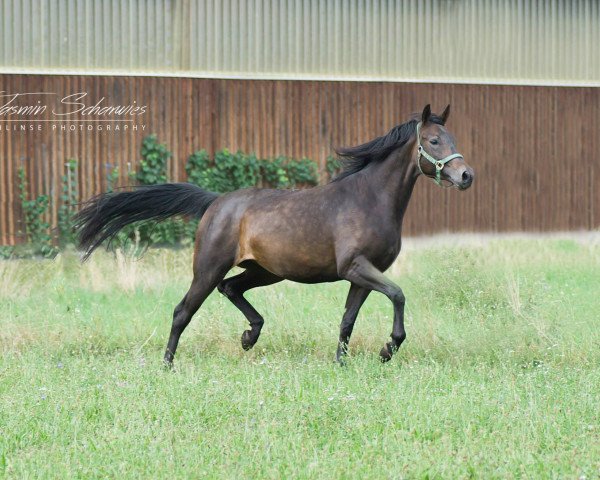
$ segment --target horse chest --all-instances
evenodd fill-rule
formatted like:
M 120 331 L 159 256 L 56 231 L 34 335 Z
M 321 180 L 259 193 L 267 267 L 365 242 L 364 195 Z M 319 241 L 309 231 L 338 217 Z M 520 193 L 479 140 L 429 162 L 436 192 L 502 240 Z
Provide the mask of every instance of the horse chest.
M 383 271 L 390 267 L 397 257 L 401 248 L 401 241 L 399 233 L 385 232 L 385 231 L 380 233 L 380 235 L 373 236 L 369 244 L 364 246 L 364 256 L 375 266 L 380 270 Z
M 397 257 L 400 251 L 400 246 L 396 247 L 391 247 L 375 256 L 370 260 L 373 265 L 377 267 L 381 271 L 385 271 L 390 267 Z

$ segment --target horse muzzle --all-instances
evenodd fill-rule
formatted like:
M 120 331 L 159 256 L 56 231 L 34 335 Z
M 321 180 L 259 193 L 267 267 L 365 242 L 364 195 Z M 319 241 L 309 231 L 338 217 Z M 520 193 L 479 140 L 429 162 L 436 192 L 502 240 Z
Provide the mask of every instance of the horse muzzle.
M 472 184 L 474 179 L 474 170 L 469 166 L 464 164 L 454 169 L 449 168 L 445 169 L 442 173 L 443 175 L 442 179 L 449 181 L 452 185 L 460 190 L 465 190 L 469 188 Z

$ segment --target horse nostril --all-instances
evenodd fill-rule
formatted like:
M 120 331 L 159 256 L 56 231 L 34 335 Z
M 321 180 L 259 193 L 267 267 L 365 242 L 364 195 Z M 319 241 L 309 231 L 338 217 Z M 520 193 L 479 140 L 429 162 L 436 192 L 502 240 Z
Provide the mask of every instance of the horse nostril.
M 472 175 L 466 170 L 462 173 L 462 180 L 464 184 L 469 183 L 472 179 Z

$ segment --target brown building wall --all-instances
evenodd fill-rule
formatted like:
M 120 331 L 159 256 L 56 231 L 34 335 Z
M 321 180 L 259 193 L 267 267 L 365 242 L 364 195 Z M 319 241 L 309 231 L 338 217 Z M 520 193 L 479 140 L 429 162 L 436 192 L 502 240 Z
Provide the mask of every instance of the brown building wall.
M 106 163 L 119 167 L 124 184 L 128 168 L 136 169 L 142 137 L 153 132 L 172 152 L 171 180 L 185 180 L 184 163 L 191 152 L 204 148 L 210 152 L 222 148 L 254 152 L 261 157 L 281 155 L 312 158 L 322 167 L 333 146 L 358 144 L 383 134 L 429 102 L 439 112 L 450 102 L 453 108 L 448 127 L 456 135 L 458 148 L 476 171 L 476 182 L 469 192 L 445 191 L 428 182 L 419 181 L 404 225 L 405 233 L 414 235 L 440 231 L 545 231 L 599 228 L 600 224 L 600 88 L 532 87 L 514 86 L 346 82 L 229 80 L 178 78 L 27 75 L 0 75 L 0 90 L 6 93 L 51 92 L 59 98 L 78 92 L 88 92 L 87 106 L 105 97 L 104 105 L 147 104 L 147 112 L 136 121 L 141 131 L 68 131 L 52 130 L 53 122 L 43 122 L 43 131 L 4 131 L 5 126 L 38 125 L 35 121 L 5 122 L 12 117 L 0 115 L 0 232 L 0 244 L 17 243 L 21 216 L 16 169 L 24 165 L 31 180 L 31 194 L 47 193 L 58 198 L 66 159 L 78 159 L 80 194 L 84 199 L 106 188 Z M 38 119 L 52 119 L 49 110 Z M 51 220 L 56 222 L 56 201 Z

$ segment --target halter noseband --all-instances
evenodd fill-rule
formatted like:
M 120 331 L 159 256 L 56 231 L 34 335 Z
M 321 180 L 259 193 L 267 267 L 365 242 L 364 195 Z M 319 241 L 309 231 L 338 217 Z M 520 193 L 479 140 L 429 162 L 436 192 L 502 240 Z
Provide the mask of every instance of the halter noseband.
M 420 142 L 420 129 L 422 122 L 419 122 L 416 127 L 417 145 L 417 164 L 420 171 L 423 175 L 427 176 L 421 168 L 420 162 L 421 156 L 422 156 L 435 166 L 436 170 L 435 177 L 429 177 L 438 185 L 442 186 L 441 179 L 441 172 L 445 165 L 447 163 L 453 159 L 458 158 L 464 158 L 461 154 L 457 153 L 450 155 L 438 160 L 426 152 Z

